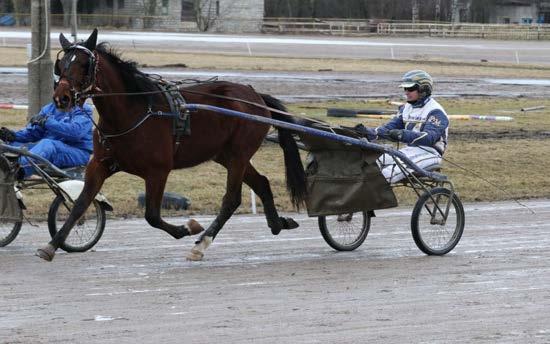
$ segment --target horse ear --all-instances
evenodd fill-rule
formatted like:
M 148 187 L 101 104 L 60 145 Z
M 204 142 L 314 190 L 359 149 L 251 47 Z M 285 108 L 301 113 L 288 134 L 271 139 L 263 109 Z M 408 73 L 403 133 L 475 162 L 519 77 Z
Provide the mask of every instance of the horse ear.
M 59 39 L 61 46 L 63 50 L 67 50 L 72 44 L 70 42 L 63 34 L 64 33 L 60 33 Z
M 84 45 L 88 50 L 93 51 L 96 47 L 98 30 L 95 28 L 92 33 L 88 38 L 84 44 Z

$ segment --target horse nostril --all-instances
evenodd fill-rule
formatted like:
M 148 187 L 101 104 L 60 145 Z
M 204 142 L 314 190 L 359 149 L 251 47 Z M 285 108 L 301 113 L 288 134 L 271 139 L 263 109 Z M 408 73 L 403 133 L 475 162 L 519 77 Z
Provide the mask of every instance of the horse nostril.
M 69 97 L 66 95 L 65 95 L 60 98 L 62 99 L 59 99 L 59 105 L 63 108 L 67 108 L 70 103 L 70 97 Z

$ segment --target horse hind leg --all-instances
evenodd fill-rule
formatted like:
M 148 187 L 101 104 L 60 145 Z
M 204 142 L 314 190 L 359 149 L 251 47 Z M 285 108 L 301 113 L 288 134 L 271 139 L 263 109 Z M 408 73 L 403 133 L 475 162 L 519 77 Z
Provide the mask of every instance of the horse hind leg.
M 197 261 L 202 260 L 205 251 L 213 241 L 220 230 L 241 204 L 241 194 L 244 171 L 245 171 L 246 164 L 234 159 L 228 164 L 221 163 L 222 165 L 227 167 L 228 172 L 227 177 L 226 192 L 223 198 L 221 209 L 215 220 L 211 223 L 208 229 L 204 232 L 186 257 L 188 260 Z
M 190 235 L 194 235 L 203 231 L 202 226 L 196 221 L 192 219 L 187 222 L 187 226 L 183 225 L 179 226 L 172 225 L 166 222 L 161 218 L 160 209 L 165 186 L 167 178 L 167 173 L 162 176 L 151 176 L 146 179 L 146 201 L 145 220 L 153 227 L 158 228 L 166 232 L 173 237 L 177 239 Z
M 253 190 L 260 198 L 264 207 L 264 211 L 268 225 L 270 228 L 273 235 L 278 235 L 282 229 L 293 229 L 299 227 L 299 224 L 290 217 L 281 217 L 279 216 L 274 203 L 273 195 L 271 190 L 269 181 L 266 177 L 262 175 L 249 163 L 246 170 L 244 178 L 245 183 L 250 186 Z

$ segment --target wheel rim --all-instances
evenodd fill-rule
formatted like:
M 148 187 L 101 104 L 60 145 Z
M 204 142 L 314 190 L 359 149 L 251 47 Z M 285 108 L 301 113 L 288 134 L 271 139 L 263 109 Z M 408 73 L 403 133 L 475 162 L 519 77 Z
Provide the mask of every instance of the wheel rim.
M 82 247 L 94 240 L 101 228 L 100 213 L 100 208 L 94 201 L 93 203 L 76 223 L 69 235 L 65 240 L 64 244 L 69 247 Z M 62 228 L 61 227 L 66 221 L 70 213 L 70 211 L 64 203 L 61 203 L 56 214 L 56 227 L 58 231 Z
M 457 207 L 453 201 L 450 205 L 447 219 L 443 225 L 443 213 L 445 212 L 449 199 L 449 195 L 443 194 L 436 194 L 432 197 L 427 199 L 420 211 L 418 218 L 418 226 L 420 238 L 428 248 L 436 252 L 440 252 L 445 251 L 454 246 L 460 231 L 461 221 L 459 214 L 457 214 Z M 439 208 L 440 210 L 437 209 L 436 204 Z
M 363 232 L 363 229 L 366 224 L 367 219 L 360 213 L 356 213 L 352 214 L 348 214 L 329 216 L 325 216 L 326 227 L 333 240 L 343 246 L 351 246 L 360 240 Z

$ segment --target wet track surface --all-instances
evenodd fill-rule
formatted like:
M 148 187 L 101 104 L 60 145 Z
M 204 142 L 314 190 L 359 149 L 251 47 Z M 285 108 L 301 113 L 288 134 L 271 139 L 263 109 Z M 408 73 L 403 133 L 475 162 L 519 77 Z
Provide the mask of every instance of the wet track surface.
M 352 99 L 383 98 L 402 98 L 402 92 L 398 86 L 400 76 L 395 74 L 328 72 L 266 72 L 244 71 L 214 71 L 161 68 L 144 68 L 143 72 L 160 75 L 167 80 L 207 80 L 214 77 L 223 80 L 252 85 L 257 91 L 273 95 L 287 102 L 306 101 L 321 101 L 331 99 L 347 100 Z M 474 97 L 493 96 L 491 97 L 520 97 L 543 98 L 550 97 L 550 80 L 542 79 L 520 80 L 510 79 L 456 78 L 440 77 L 435 79 L 437 86 L 434 96 L 438 98 L 467 96 Z M 20 68 L 0 68 L 0 85 L 3 91 L 0 97 L 0 103 L 27 104 L 27 80 L 26 69 Z
M 356 251 L 347 253 L 335 252 L 321 239 L 316 220 L 301 214 L 293 214 L 302 227 L 272 237 L 263 216 L 235 216 L 226 226 L 201 262 L 188 262 L 184 257 L 193 245 L 193 239 L 174 240 L 140 220 L 108 220 L 106 232 L 93 251 L 80 254 L 59 253 L 52 264 L 33 256 L 35 249 L 49 241 L 46 223 L 37 228 L 25 224 L 19 237 L 10 246 L 0 249 L 0 343 L 360 343 L 364 342 L 387 343 L 429 342 L 444 343 L 550 343 L 550 200 L 526 201 L 537 213 L 533 215 L 513 202 L 466 204 L 466 228 L 462 240 L 453 252 L 443 257 L 426 257 L 416 247 L 408 230 L 412 208 L 400 208 L 379 212 L 365 243 Z M 473 61 L 489 57 L 489 61 L 514 62 L 516 50 L 523 63 L 550 63 L 550 49 L 547 42 L 509 42 L 409 39 L 324 39 L 307 43 L 307 50 L 295 41 L 264 42 L 230 36 L 211 35 L 198 41 L 182 35 L 143 34 L 141 40 L 115 33 L 104 36 L 99 39 L 113 41 L 117 46 L 159 49 L 177 46 L 184 52 L 211 52 L 279 56 L 389 58 L 392 48 L 395 58 L 427 57 Z M 214 72 L 180 69 L 145 69 L 173 80 L 189 78 L 207 79 L 217 75 L 222 79 L 253 85 L 259 91 L 275 95 L 286 101 L 400 97 L 402 92 L 397 87 L 399 74 L 315 72 L 305 73 L 218 71 Z M 470 96 L 549 97 L 549 80 L 537 81 L 437 78 L 436 97 Z M 26 70 L 2 72 L 0 102 L 27 103 Z M 8 36 L 2 43 L 24 45 L 28 39 Z M 198 217 L 206 225 L 213 217 Z M 185 223 L 180 217 L 170 222 Z M 543 127 L 540 135 L 547 137 Z
M 477 62 L 484 60 L 495 62 L 547 65 L 550 61 L 550 43 L 543 41 L 502 41 L 459 39 L 443 39 L 424 37 L 401 38 L 389 37 L 365 37 L 361 38 L 320 36 L 314 37 L 266 35 L 231 35 L 152 32 L 129 32 L 100 30 L 99 41 L 108 41 L 115 47 L 125 50 L 138 49 L 192 53 L 210 53 L 282 57 L 378 59 L 403 59 L 423 61 L 433 59 L 450 61 Z M 217 76 L 221 79 L 251 85 L 259 91 L 273 95 L 287 102 L 310 100 L 382 98 L 403 96 L 401 90 L 395 86 L 399 84 L 400 73 L 344 73 L 328 71 L 313 72 L 225 71 L 194 70 L 171 68 L 143 68 L 146 73 L 159 73 L 169 80 L 192 78 L 202 80 Z M 506 97 L 550 97 L 550 80 L 522 80 L 479 78 L 446 78 L 436 77 L 435 97 L 485 96 Z M 0 102 L 27 103 L 27 84 L 26 69 L 0 68 L 0 84 L 2 91 Z M 24 47 L 30 42 L 30 30 L 0 29 L 0 45 Z M 55 30 L 51 31 L 52 48 L 57 50 L 59 32 Z M 87 37 L 89 31 L 84 30 L 79 33 L 79 38 Z
M 34 250 L 48 240 L 46 224 L 34 229 L 26 224 L 14 243 L 0 250 L 1 277 L 0 282 L 0 342 L 19 343 L 137 343 L 230 343 L 347 343 L 370 342 L 397 343 L 413 342 L 464 343 L 549 343 L 550 336 L 550 200 L 525 201 L 536 212 L 535 216 L 512 202 L 466 204 L 466 232 L 456 249 L 445 257 L 426 257 L 415 246 L 409 230 L 411 208 L 398 208 L 379 212 L 366 242 L 355 252 L 343 253 L 332 251 L 320 236 L 316 221 L 301 214 L 293 214 L 302 227 L 273 237 L 267 228 L 263 216 L 235 216 L 226 226 L 201 262 L 188 262 L 184 257 L 193 244 L 193 239 L 174 240 L 140 220 L 108 220 L 106 232 L 94 251 L 81 254 L 58 254 L 53 263 L 46 263 L 33 256 Z M 198 217 L 207 225 L 212 217 Z M 181 224 L 184 218 L 170 220 Z

